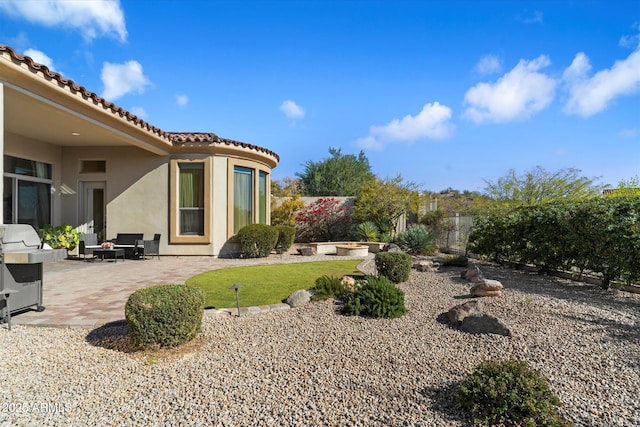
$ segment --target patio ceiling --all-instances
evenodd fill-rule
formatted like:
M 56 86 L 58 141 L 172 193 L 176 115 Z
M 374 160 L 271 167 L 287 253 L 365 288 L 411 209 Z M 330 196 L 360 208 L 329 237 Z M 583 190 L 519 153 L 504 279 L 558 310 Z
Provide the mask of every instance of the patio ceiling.
M 116 127 L 92 118 L 89 113 L 58 104 L 40 96 L 11 85 L 4 85 L 4 124 L 5 132 L 19 135 L 55 145 L 64 146 L 137 146 L 145 150 L 164 155 L 168 153 L 171 146 L 170 142 L 165 142 L 166 147 L 162 147 L 164 141 L 158 141 L 157 137 L 144 135 L 136 136 L 132 133 L 144 133 L 137 129 L 127 132 L 126 123 L 120 123 Z

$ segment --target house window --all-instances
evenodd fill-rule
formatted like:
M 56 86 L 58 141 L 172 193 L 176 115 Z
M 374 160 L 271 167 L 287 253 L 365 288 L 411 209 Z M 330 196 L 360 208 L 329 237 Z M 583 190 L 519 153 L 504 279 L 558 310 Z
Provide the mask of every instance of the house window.
M 12 223 L 29 224 L 38 229 L 51 222 L 51 198 L 52 176 L 52 165 L 45 163 L 6 155 L 4 159 L 4 183 L 3 206 L 4 223 L 8 224 Z
M 211 243 L 211 201 L 212 197 L 211 190 L 211 158 L 203 159 L 177 159 L 171 160 L 170 167 L 171 174 L 170 183 L 171 187 L 170 210 L 170 243 L 201 243 L 206 244 Z
M 267 173 L 263 171 L 260 171 L 259 176 L 259 202 L 258 200 L 259 208 L 259 223 L 264 224 L 267 222 Z
M 179 164 L 179 209 L 180 213 L 179 220 L 179 233 L 182 235 L 195 235 L 204 236 L 204 163 L 197 163 L 195 164 Z
M 253 169 L 236 166 L 234 168 L 234 235 L 243 227 L 254 222 L 253 219 Z
M 80 167 L 80 173 L 106 173 L 106 160 L 81 160 Z
M 233 200 L 230 200 L 228 215 L 228 237 L 235 235 L 242 228 L 247 225 L 257 223 L 268 223 L 269 219 L 269 174 L 266 170 L 261 170 L 257 163 L 236 159 L 230 159 L 228 174 L 228 194 L 232 195 Z

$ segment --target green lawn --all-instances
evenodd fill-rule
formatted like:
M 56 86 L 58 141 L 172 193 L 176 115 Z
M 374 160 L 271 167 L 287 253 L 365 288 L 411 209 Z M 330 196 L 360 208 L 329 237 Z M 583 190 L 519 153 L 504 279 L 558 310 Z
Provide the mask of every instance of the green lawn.
M 185 284 L 201 288 L 205 293 L 205 307 L 228 308 L 236 306 L 235 291 L 229 288 L 235 284 L 241 284 L 239 292 L 240 305 L 245 307 L 280 303 L 296 290 L 303 289 L 309 289 L 315 286 L 315 280 L 324 275 L 338 277 L 345 275 L 362 275 L 356 268 L 361 260 L 350 260 L 326 261 L 239 267 L 215 270 L 200 274 L 187 280 Z

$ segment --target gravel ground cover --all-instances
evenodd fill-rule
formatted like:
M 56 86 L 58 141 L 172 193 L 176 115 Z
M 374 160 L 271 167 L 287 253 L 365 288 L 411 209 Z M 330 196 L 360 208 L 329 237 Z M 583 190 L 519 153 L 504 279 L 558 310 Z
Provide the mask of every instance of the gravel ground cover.
M 0 330 L 0 425 L 20 426 L 101 425 L 329 426 L 468 426 L 472 422 L 455 401 L 456 384 L 482 360 L 523 359 L 548 378 L 552 389 L 564 403 L 561 412 L 577 426 L 640 426 L 640 295 L 617 291 L 488 265 L 483 267 L 484 276 L 501 281 L 505 287 L 503 297 L 485 300 L 485 311 L 503 319 L 511 328 L 513 337 L 467 334 L 447 324 L 445 312 L 468 299 L 469 284 L 458 277 L 461 269 L 447 268 L 435 273 L 412 272 L 409 281 L 401 285 L 409 313 L 400 319 L 380 320 L 341 316 L 334 301 L 316 302 L 297 309 L 236 318 L 229 316 L 205 316 L 202 336 L 179 350 L 155 352 L 128 352 L 125 324 L 106 325 L 94 331 L 14 326 L 13 331 Z

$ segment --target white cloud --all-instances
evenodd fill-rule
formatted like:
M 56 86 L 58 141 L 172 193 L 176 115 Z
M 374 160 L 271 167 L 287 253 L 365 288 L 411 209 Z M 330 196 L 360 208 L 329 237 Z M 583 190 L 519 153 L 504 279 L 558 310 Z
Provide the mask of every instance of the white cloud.
M 178 94 L 180 95 L 176 95 L 176 102 L 178 106 L 185 106 L 188 104 L 189 100 L 188 96 L 183 94 Z
M 482 74 L 488 74 L 497 73 L 502 71 L 502 65 L 500 60 L 497 56 L 493 55 L 485 55 L 479 61 L 474 68 L 475 71 Z
M 386 125 L 370 127 L 368 136 L 359 139 L 355 142 L 358 147 L 378 150 L 382 149 L 385 142 L 401 142 L 414 141 L 422 139 L 441 139 L 450 136 L 453 130 L 453 126 L 450 121 L 452 115 L 450 108 L 437 102 L 425 104 L 421 112 L 414 116 L 407 115 L 401 119 L 394 119 Z
M 563 76 L 569 92 L 569 96 L 564 109 L 567 113 L 588 117 L 605 110 L 615 98 L 640 92 L 640 47 L 637 47 L 626 59 L 616 61 L 612 67 L 598 72 L 590 78 L 591 65 L 588 57 L 582 52 L 577 54 L 569 67 L 564 71 Z
M 25 50 L 24 55 L 28 56 L 34 60 L 37 63 L 47 66 L 50 70 L 55 71 L 55 66 L 54 68 L 53 60 L 43 52 L 35 49 L 29 49 Z
M 2 0 L 0 4 L 0 9 L 12 16 L 23 18 L 29 21 L 51 27 L 70 28 L 81 32 L 86 41 L 90 41 L 100 35 L 108 35 L 117 37 L 122 41 L 126 41 L 127 33 L 123 11 L 119 0 L 93 0 L 89 1 L 71 0 L 56 0 L 36 1 L 14 0 Z
M 293 119 L 300 119 L 304 118 L 305 114 L 306 114 L 304 109 L 291 100 L 286 100 L 281 104 L 280 109 L 288 118 Z
M 102 96 L 107 100 L 112 101 L 125 95 L 131 93 L 142 93 L 150 83 L 146 76 L 144 75 L 142 65 L 136 61 L 132 60 L 122 64 L 113 64 L 105 61 L 101 74 L 101 79 L 104 85 L 104 90 Z
M 542 55 L 531 61 L 521 60 L 513 69 L 504 75 L 495 83 L 479 83 L 467 91 L 464 98 L 465 103 L 469 105 L 464 114 L 469 119 L 476 123 L 481 123 L 486 121 L 503 122 L 530 117 L 531 115 L 544 109 L 550 104 L 554 97 L 555 88 L 557 84 L 556 80 L 538 71 L 550 65 L 548 56 Z
M 130 111 L 131 113 L 142 119 L 146 119 L 148 116 L 147 112 L 146 111 L 143 107 L 134 107 L 130 109 Z

